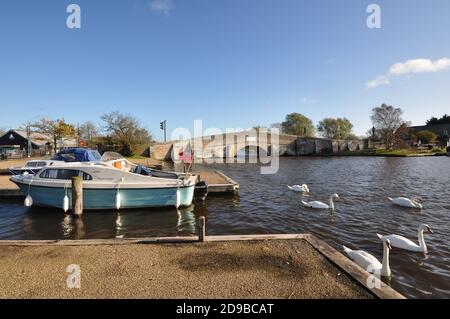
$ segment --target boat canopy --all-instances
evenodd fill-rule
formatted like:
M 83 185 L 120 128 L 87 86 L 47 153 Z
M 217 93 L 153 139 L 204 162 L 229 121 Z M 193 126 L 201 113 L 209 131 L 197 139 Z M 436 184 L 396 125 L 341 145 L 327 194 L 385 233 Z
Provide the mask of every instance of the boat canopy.
M 96 150 L 81 148 L 73 148 L 69 149 L 63 150 L 53 156 L 52 160 L 56 160 L 68 162 L 91 162 L 100 161 L 101 157 L 100 153 Z

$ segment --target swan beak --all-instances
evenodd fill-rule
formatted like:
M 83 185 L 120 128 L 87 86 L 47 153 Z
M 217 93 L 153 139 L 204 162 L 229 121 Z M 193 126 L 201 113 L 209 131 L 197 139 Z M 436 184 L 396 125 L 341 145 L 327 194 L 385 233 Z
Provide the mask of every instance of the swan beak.
M 434 233 L 432 229 L 429 227 L 427 227 L 428 232 L 432 234 Z
M 391 251 L 392 249 L 392 245 L 391 247 L 390 241 L 387 240 L 386 242 L 387 246 Z

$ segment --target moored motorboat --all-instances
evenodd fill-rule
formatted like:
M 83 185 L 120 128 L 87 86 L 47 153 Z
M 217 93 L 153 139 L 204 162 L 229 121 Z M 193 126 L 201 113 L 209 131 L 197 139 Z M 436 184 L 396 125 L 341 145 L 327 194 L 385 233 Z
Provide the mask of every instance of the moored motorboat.
M 45 167 L 35 175 L 13 175 L 10 180 L 18 185 L 23 194 L 32 198 L 33 205 L 47 207 L 64 208 L 65 196 L 71 204 L 71 178 L 79 175 L 83 180 L 83 207 L 87 210 L 103 210 L 137 208 L 173 206 L 171 207 L 190 206 L 192 202 L 197 179 L 197 175 L 154 171 L 142 166 L 131 163 L 118 154 L 112 158 L 111 153 L 106 153 L 100 162 L 55 163 L 51 166 Z

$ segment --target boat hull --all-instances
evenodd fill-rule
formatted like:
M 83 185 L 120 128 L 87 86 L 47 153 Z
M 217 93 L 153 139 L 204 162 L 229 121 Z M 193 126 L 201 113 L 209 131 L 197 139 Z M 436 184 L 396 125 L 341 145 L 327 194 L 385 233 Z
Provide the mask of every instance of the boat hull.
M 181 206 L 186 207 L 192 205 L 194 190 L 194 186 L 186 186 L 177 188 L 173 187 L 163 188 L 136 188 L 120 189 L 120 209 L 146 208 L 153 207 L 176 207 Z M 63 200 L 66 193 L 69 200 L 69 207 L 71 207 L 71 188 L 65 189 L 60 187 L 30 186 L 23 184 L 17 184 L 24 195 L 30 195 L 33 200 L 33 205 L 45 207 L 63 208 Z M 83 188 L 83 208 L 86 210 L 116 210 L 116 197 L 118 190 L 113 189 Z M 177 190 L 178 192 L 178 202 L 177 199 Z

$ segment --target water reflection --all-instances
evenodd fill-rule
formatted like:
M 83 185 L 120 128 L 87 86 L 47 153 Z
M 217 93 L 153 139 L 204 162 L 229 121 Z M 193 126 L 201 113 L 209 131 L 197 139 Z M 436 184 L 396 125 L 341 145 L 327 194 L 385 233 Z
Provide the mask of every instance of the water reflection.
M 194 205 L 190 206 L 192 207 L 177 210 L 178 217 L 177 230 L 179 234 L 187 234 L 192 235 L 196 233 L 196 220 L 194 212 Z
M 85 238 L 85 228 L 83 218 L 81 217 L 74 216 L 70 215 L 66 215 L 63 220 L 61 224 L 64 237 L 65 238 L 78 239 L 76 240 Z
M 20 223 L 10 220 L 12 224 L 9 228 L 15 232 L 11 238 L 18 239 L 84 239 L 89 238 L 93 239 L 139 237 L 182 236 L 196 235 L 196 220 L 195 205 L 185 208 L 176 209 L 172 208 L 166 208 L 139 210 L 105 211 L 86 211 L 81 217 L 65 214 L 60 210 L 56 209 L 33 207 L 25 209 L 18 202 L 10 205 L 13 210 L 23 211 L 22 215 L 16 216 Z M 198 207 L 201 214 L 207 214 L 206 205 Z M 9 238 L 4 231 L 3 239 Z M 4 209 L 4 205 L 0 205 Z

